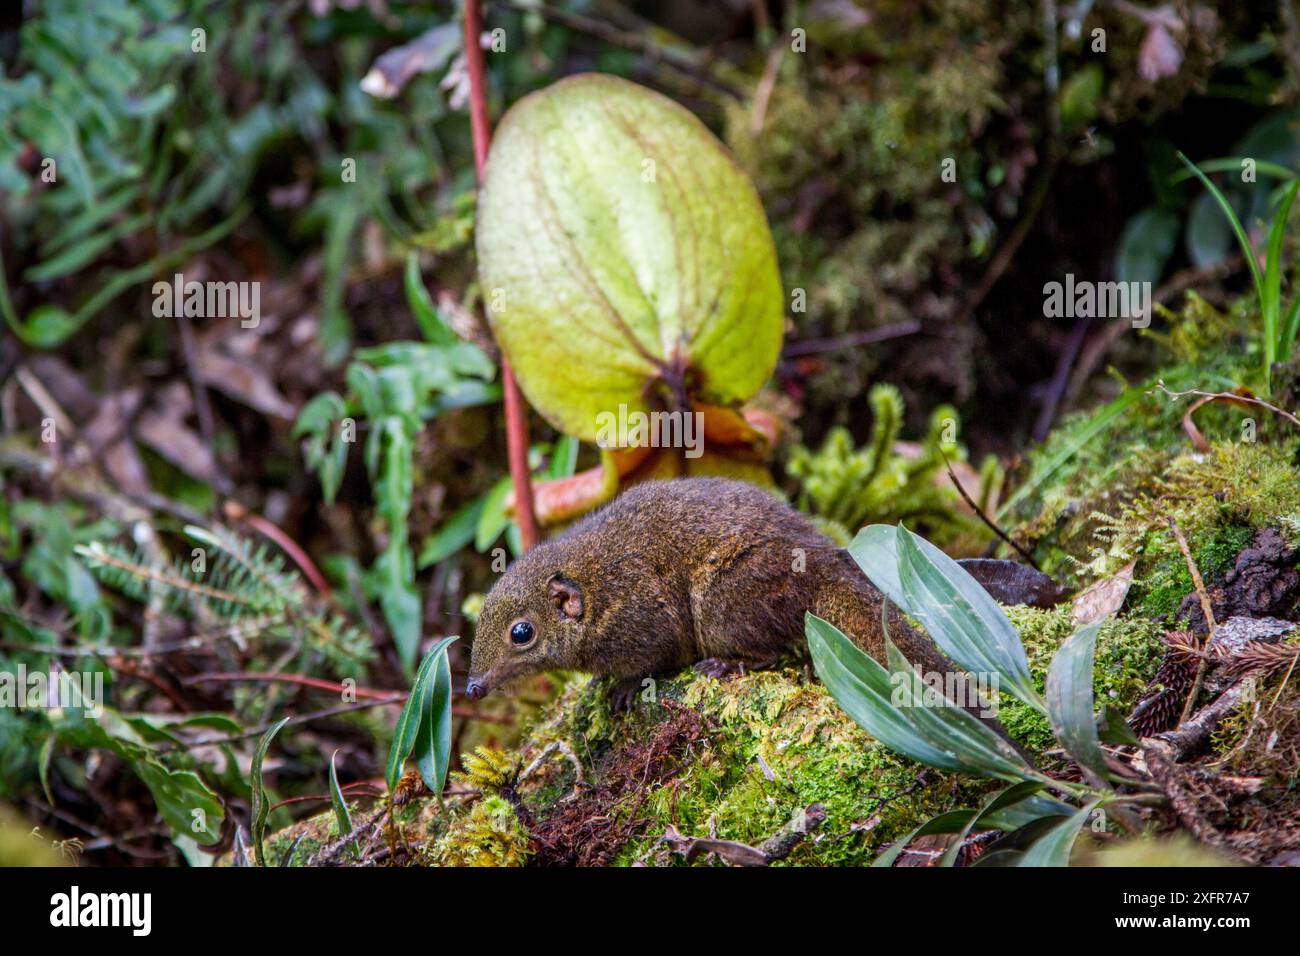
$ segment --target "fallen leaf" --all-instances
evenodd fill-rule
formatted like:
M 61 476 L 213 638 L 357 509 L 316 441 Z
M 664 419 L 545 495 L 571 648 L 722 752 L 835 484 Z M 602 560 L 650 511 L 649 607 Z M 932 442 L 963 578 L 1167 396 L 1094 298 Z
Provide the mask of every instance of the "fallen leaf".
M 1095 583 L 1077 595 L 1073 601 L 1072 620 L 1075 626 L 1082 626 L 1092 623 L 1118 611 L 1123 604 L 1132 582 L 1136 558 L 1111 577 Z
M 360 83 L 363 92 L 380 99 L 391 99 L 397 96 L 415 75 L 440 69 L 460 50 L 462 40 L 459 26 L 455 22 L 432 27 L 410 43 L 391 49 L 379 56 Z
M 250 356 L 235 358 L 224 353 L 208 339 L 201 344 L 195 359 L 196 372 L 203 383 L 260 412 L 293 421 L 297 413 L 296 407 L 279 392 L 265 369 Z

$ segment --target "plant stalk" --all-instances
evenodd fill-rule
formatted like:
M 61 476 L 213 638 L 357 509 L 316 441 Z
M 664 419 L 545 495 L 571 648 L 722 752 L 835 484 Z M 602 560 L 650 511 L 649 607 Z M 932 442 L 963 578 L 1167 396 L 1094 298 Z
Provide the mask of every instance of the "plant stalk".
M 528 460 L 529 438 L 524 400 L 503 350 L 501 356 L 501 372 L 507 435 L 507 452 L 516 505 L 516 520 L 520 528 L 523 551 L 528 551 L 538 543 L 539 537 Z M 483 181 L 491 134 L 489 125 L 485 83 L 485 68 L 480 38 L 482 31 L 480 13 L 477 0 L 464 0 L 465 55 L 470 88 L 469 107 L 476 169 L 479 182 Z

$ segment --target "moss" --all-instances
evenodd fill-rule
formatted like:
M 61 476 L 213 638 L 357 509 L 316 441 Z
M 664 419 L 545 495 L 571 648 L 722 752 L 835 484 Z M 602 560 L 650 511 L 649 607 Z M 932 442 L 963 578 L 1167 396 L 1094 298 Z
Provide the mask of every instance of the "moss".
M 454 819 L 443 835 L 434 842 L 425 862 L 441 866 L 520 866 L 526 861 L 530 852 L 529 838 L 512 805 L 501 796 L 487 796 L 475 803 L 470 810 Z
M 1094 669 L 1094 695 L 1098 707 L 1104 704 L 1125 716 L 1141 696 L 1163 657 L 1162 627 L 1136 613 L 1104 622 L 1098 636 Z M 1031 674 L 1039 691 L 1043 690 L 1052 658 L 1059 647 L 1074 631 L 1070 606 L 1066 604 L 1048 611 L 1021 606 L 1006 609 L 1008 616 L 1019 631 L 1025 647 Z M 998 718 L 1010 733 L 1037 756 L 1056 745 L 1045 717 L 1006 694 L 1001 694 Z
M 975 329 L 957 319 L 967 287 L 960 277 L 979 274 L 1027 203 L 1044 162 L 1035 146 L 1045 135 L 1024 105 L 1044 99 L 1040 17 L 1034 4 L 984 4 L 964 0 L 880 0 L 872 3 L 869 21 L 857 27 L 793 6 L 785 27 L 808 30 L 808 55 L 786 56 L 759 125 L 748 99 L 725 106 L 726 140 L 753 179 L 769 213 L 786 287 L 806 292 L 806 307 L 794 316 L 803 328 L 830 334 L 924 317 L 943 322 L 945 334 L 879 348 L 846 350 L 820 363 L 810 380 L 809 403 L 846 425 L 854 413 L 842 396 L 861 393 L 881 365 L 897 375 L 899 352 L 914 384 L 926 381 L 928 397 L 942 389 L 961 402 L 975 390 Z M 1087 129 L 1095 146 L 1077 149 L 1072 159 L 1082 165 L 1108 153 L 1112 125 L 1140 113 L 1149 123 L 1203 86 L 1231 35 L 1254 35 L 1238 6 L 1219 1 L 1218 25 L 1192 31 L 1178 74 L 1154 84 L 1142 79 L 1135 63 L 1146 29 L 1136 18 L 1098 6 L 1088 14 L 1080 39 L 1062 40 L 1058 53 L 1066 128 Z M 1108 53 L 1099 58 L 1087 42 L 1098 26 L 1108 35 Z M 936 174 L 946 160 L 957 173 L 956 180 Z
M 1258 362 L 1249 345 L 1257 338 L 1259 319 L 1246 298 L 1227 311 L 1216 310 L 1192 294 L 1180 314 L 1167 313 L 1171 331 L 1155 337 L 1168 349 L 1170 364 L 1129 396 L 1132 404 L 1107 427 L 1097 430 L 1098 412 L 1071 416 L 1030 457 L 1032 474 L 1041 472 L 1043 479 L 1019 512 L 1030 516 L 1011 529 L 1011 536 L 1034 545 L 1042 567 L 1067 582 L 1082 585 L 1113 572 L 1134 558 L 1140 558 L 1130 604 L 1155 617 L 1167 617 L 1191 588 L 1190 576 L 1166 522 L 1171 516 L 1178 522 L 1206 579 L 1225 570 L 1255 528 L 1276 525 L 1294 537 L 1300 529 L 1300 483 L 1294 480 L 1300 457 L 1300 431 L 1267 411 L 1211 402 L 1195 411 L 1195 422 L 1209 444 L 1209 451 L 1196 451 L 1182 424 L 1193 398 L 1175 399 L 1153 387 L 1162 381 L 1171 389 L 1231 390 L 1256 378 Z M 1253 420 L 1253 432 L 1242 424 Z
M 709 729 L 683 756 L 676 773 L 655 789 L 604 811 L 641 816 L 640 835 L 629 841 L 617 856 L 617 863 L 673 864 L 678 861 L 657 842 L 670 824 L 686 835 L 707 835 L 757 846 L 804 808 L 818 802 L 828 814 L 817 835 L 799 846 L 786 863 L 812 865 L 870 863 L 880 845 L 901 835 L 918 822 L 955 804 L 977 799 L 991 784 L 923 769 L 883 748 L 855 725 L 818 683 L 808 681 L 802 670 L 788 668 L 717 680 L 687 673 L 654 686 L 655 702 L 644 702 L 628 717 L 610 716 L 602 682 L 569 685 L 552 712 L 530 735 L 526 749 L 537 752 L 552 740 L 563 739 L 582 762 L 589 784 L 602 779 L 627 743 L 645 739 L 673 710 L 665 701 L 686 705 L 703 716 Z M 567 761 L 557 760 L 522 788 L 526 807 L 540 818 L 571 793 L 575 775 Z
M 293 853 L 290 866 L 301 866 L 321 848 L 337 838 L 337 825 L 332 812 L 327 811 L 298 822 L 266 836 L 264 843 L 264 854 L 268 866 L 278 866 L 282 864 L 295 840 L 302 837 Z M 252 859 L 251 846 L 248 855 Z

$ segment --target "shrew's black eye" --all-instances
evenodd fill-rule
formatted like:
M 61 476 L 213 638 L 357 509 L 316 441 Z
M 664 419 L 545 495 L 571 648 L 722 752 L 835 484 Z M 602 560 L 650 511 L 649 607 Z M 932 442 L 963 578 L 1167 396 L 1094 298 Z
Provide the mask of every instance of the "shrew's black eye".
M 523 645 L 527 644 L 533 640 L 535 633 L 534 625 L 526 621 L 520 621 L 511 626 L 510 635 L 512 642 L 516 645 Z

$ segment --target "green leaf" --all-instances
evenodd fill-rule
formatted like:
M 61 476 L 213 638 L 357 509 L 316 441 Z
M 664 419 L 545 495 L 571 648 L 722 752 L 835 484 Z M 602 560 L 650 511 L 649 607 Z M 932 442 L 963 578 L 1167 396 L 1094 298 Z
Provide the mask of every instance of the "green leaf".
M 1265 339 L 1265 360 L 1269 370 L 1279 356 L 1279 349 L 1286 331 L 1278 327 L 1281 322 L 1281 284 L 1283 243 L 1287 221 L 1298 191 L 1300 191 L 1300 181 L 1294 181 L 1286 190 L 1273 218 L 1268 241 L 1261 312 Z
M 414 746 L 419 729 L 425 689 L 432 669 L 436 663 L 436 655 L 429 653 L 421 663 L 413 681 L 411 692 L 400 714 L 395 727 L 393 742 L 390 749 L 386 770 L 386 780 L 390 793 L 394 791 L 401 776 L 402 769 Z
M 1064 819 L 1032 844 L 1015 864 L 1022 867 L 1067 867 L 1071 851 L 1078 834 L 1088 818 L 1101 801 L 1097 799 L 1092 801 L 1069 817 Z
M 338 782 L 336 767 L 336 758 L 338 752 L 337 748 L 331 756 L 329 772 L 329 782 L 332 805 L 340 838 L 352 833 L 353 826 L 350 813 Z
M 328 391 L 317 395 L 304 405 L 299 414 L 292 433 L 295 438 L 306 436 L 305 456 L 308 467 L 316 471 L 322 486 L 322 492 L 327 504 L 334 501 L 346 468 L 349 444 L 343 440 L 341 424 L 347 413 L 343 398 L 334 392 Z
M 403 580 L 394 580 L 390 577 L 384 581 L 380 597 L 380 607 L 393 638 L 403 665 L 409 674 L 420 641 L 422 622 L 422 610 L 419 595 L 413 585 Z
M 967 771 L 995 778 L 1015 781 L 1034 778 L 1035 773 L 1020 753 L 990 727 L 964 708 L 947 700 L 942 687 L 930 687 L 922 676 L 906 659 L 886 633 L 885 639 L 891 684 L 894 688 L 894 704 L 905 712 L 917 730 L 928 740 L 954 753 L 965 765 Z
M 945 852 L 939 863 L 941 867 L 953 867 L 963 842 L 972 831 L 979 829 L 993 815 L 1017 804 L 1036 794 L 1043 789 L 1044 784 L 1038 781 L 1025 781 L 1013 785 L 986 798 L 978 814 L 972 815 L 970 819 L 959 832 L 957 837 Z
M 51 806 L 55 805 L 49 782 L 49 773 L 53 752 L 53 747 L 58 735 L 54 733 L 49 733 L 42 742 L 38 756 L 38 774 L 40 783 L 47 802 Z
M 1174 249 L 1181 223 L 1177 215 L 1169 210 L 1151 207 L 1141 211 L 1130 219 L 1120 237 L 1115 262 L 1115 279 L 1121 282 L 1158 282 Z
M 1091 122 L 1097 116 L 1104 93 L 1105 75 L 1099 64 L 1089 63 L 1072 73 L 1065 81 L 1059 93 L 1059 110 L 1062 129 L 1067 132 L 1075 130 Z
M 1187 217 L 1184 244 L 1188 256 L 1193 266 L 1199 269 L 1207 269 L 1224 261 L 1231 252 L 1234 242 L 1231 225 L 1225 220 L 1214 199 L 1209 193 L 1203 193 L 1192 202 Z
M 418 253 L 412 250 L 407 257 L 404 278 L 405 291 L 408 304 L 426 340 L 436 345 L 449 345 L 457 342 L 458 338 L 433 302 L 423 282 L 420 269 Z
M 269 810 L 269 802 L 262 777 L 262 765 L 271 742 L 276 735 L 291 718 L 287 716 L 279 721 L 263 735 L 254 751 L 250 773 L 251 805 L 251 833 L 257 865 L 265 866 L 263 842 Z
M 1145 393 L 1143 389 L 1129 388 L 1117 398 L 1094 413 L 1085 426 L 1072 433 L 1072 440 L 1053 456 L 1036 467 L 1030 479 L 1023 484 L 998 509 L 997 518 L 1002 519 L 1011 514 L 1016 506 L 1035 492 L 1059 468 L 1072 458 L 1082 448 L 1118 421 Z
M 570 435 L 562 435 L 553 446 L 548 471 L 548 477 L 554 480 L 572 476 L 575 472 L 580 442 Z
M 1290 360 L 1294 344 L 1300 331 L 1300 294 L 1297 294 L 1292 301 L 1285 316 L 1282 320 L 1279 335 L 1280 344 L 1278 350 L 1277 360 L 1285 362 Z
M 817 674 L 841 707 L 859 726 L 888 747 L 916 761 L 948 770 L 962 769 L 962 765 L 955 757 L 922 737 L 907 718 L 891 704 L 893 689 L 888 672 L 861 651 L 836 627 L 809 613 L 805 619 L 806 637 Z
M 968 809 L 958 809 L 941 814 L 916 827 L 900 840 L 896 841 L 890 848 L 878 856 L 872 863 L 873 867 L 891 867 L 897 858 L 911 841 L 920 836 L 944 833 L 957 833 L 967 827 L 975 816 L 975 811 Z
M 1140 746 L 1140 740 L 1122 715 L 1109 705 L 1103 704 L 1098 722 L 1098 734 L 1101 741 L 1119 746 Z
M 486 496 L 479 517 L 475 534 L 475 549 L 480 552 L 486 551 L 505 529 L 510 520 L 505 510 L 506 499 L 512 487 L 511 477 L 507 476 L 499 480 Z
M 178 834 L 204 837 L 200 842 L 212 843 L 219 840 L 224 811 L 218 798 L 193 771 L 172 771 L 155 758 L 134 763 L 133 769 L 149 789 L 164 821 Z
M 756 191 L 725 148 L 695 116 L 666 97 L 614 76 L 589 74 L 564 79 L 515 103 L 496 128 L 477 209 L 476 236 L 480 281 L 492 330 L 531 404 L 560 431 L 595 443 L 602 415 L 625 405 L 629 413 L 653 411 L 653 388 L 666 374 L 699 384 L 695 400 L 726 406 L 751 398 L 771 375 L 781 347 L 785 306 L 771 233 Z
M 40 349 L 56 347 L 80 327 L 81 323 L 78 317 L 58 306 L 49 304 L 36 307 L 27 315 L 25 323 L 13 329 L 25 343 L 31 347 Z
M 1104 617 L 1077 630 L 1060 648 L 1052 660 L 1046 682 L 1046 701 L 1053 732 L 1071 757 L 1097 781 L 1104 781 L 1109 773 L 1100 743 L 1094 711 L 1093 674 L 1096 639 Z
M 441 529 L 429 538 L 421 552 L 417 564 L 421 570 L 446 559 L 468 545 L 474 538 L 485 503 L 486 497 L 481 497 L 459 508 Z
M 420 714 L 420 721 L 412 754 L 426 786 L 437 796 L 441 796 L 449 766 L 452 742 L 451 683 L 447 647 L 459 638 L 453 636 L 440 639 L 428 654 L 434 661 L 427 679 Z
M 969 573 L 939 549 L 900 525 L 892 535 L 873 526 L 860 532 L 848 549 L 866 575 L 903 611 L 920 621 L 939 648 L 959 665 L 976 674 L 998 674 L 1001 689 L 1006 689 L 1040 712 L 1046 708 L 1030 677 L 1026 655 L 1019 634 L 995 601 Z
M 1231 226 L 1250 270 L 1261 304 L 1265 301 L 1264 282 L 1256 258 L 1254 249 L 1244 228 L 1228 200 L 1213 182 L 1193 163 L 1180 151 L 1176 155 L 1197 177 L 1213 197 Z
M 916 761 L 945 770 L 957 770 L 1017 781 L 1034 774 L 1021 757 L 978 719 L 957 706 L 926 707 L 909 678 L 916 676 L 910 668 L 891 674 L 853 644 L 850 639 L 829 623 L 809 613 L 805 618 L 807 639 L 817 673 L 833 697 L 855 722 L 883 744 Z

